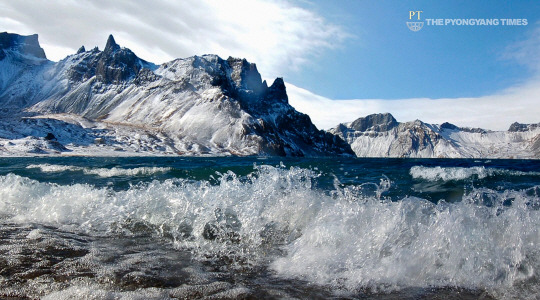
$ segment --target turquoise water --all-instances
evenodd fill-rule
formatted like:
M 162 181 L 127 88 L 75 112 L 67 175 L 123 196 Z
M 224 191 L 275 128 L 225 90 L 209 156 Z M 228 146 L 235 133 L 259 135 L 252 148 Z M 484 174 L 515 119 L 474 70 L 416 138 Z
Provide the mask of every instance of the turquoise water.
M 484 160 L 307 158 L 0 158 L 0 297 L 65 299 L 86 297 L 120 299 L 217 298 L 221 299 L 342 298 L 404 299 L 461 298 L 533 299 L 540 291 L 538 272 L 540 265 L 540 161 L 510 160 Z

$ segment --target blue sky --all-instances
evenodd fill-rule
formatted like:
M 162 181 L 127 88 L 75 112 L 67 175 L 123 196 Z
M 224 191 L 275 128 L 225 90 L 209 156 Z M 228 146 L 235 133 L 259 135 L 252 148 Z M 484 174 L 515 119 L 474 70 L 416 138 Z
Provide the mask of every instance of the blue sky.
M 310 3 L 298 1 L 299 5 L 317 12 L 331 22 L 340 26 L 351 35 L 338 47 L 324 53 L 319 59 L 309 64 L 300 72 L 289 74 L 288 81 L 323 96 L 336 99 L 370 98 L 393 99 L 424 97 L 434 98 L 449 97 L 476 97 L 490 94 L 514 85 L 530 77 L 532 70 L 510 57 L 511 45 L 526 38 L 540 18 L 540 1 L 398 1 L 384 1 L 343 0 L 339 1 L 314 1 Z M 405 26 L 411 11 L 423 11 L 420 18 L 524 18 L 528 20 L 528 26 L 426 26 L 416 33 L 411 31 Z
M 421 120 L 432 123 L 451 122 L 459 126 L 506 130 L 512 122 L 540 123 L 540 1 L 476 0 L 472 1 L 442 0 L 338 0 L 190 0 L 174 1 L 88 0 L 70 1 L 0 0 L 0 30 L 22 34 L 39 34 L 39 40 L 49 59 L 57 61 L 75 52 L 83 44 L 87 50 L 97 46 L 102 50 L 109 34 L 113 34 L 117 43 L 132 50 L 141 58 L 160 64 L 173 59 L 205 54 L 217 54 L 224 58 L 229 56 L 245 58 L 256 64 L 263 78 L 271 81 L 276 77 L 284 77 L 290 102 L 297 110 L 308 114 L 319 128 L 327 128 L 373 113 L 391 112 L 399 121 Z M 490 19 L 494 18 L 527 19 L 528 26 L 424 26 L 419 32 L 410 31 L 406 25 L 410 11 L 420 11 L 423 22 L 427 18 L 456 19 Z

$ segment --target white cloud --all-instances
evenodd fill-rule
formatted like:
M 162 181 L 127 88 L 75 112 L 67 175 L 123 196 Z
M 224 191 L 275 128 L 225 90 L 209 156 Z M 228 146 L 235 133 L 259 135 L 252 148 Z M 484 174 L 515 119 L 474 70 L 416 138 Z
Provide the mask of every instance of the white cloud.
M 540 21 L 533 25 L 534 29 L 530 31 L 528 37 L 509 46 L 503 56 L 505 58 L 514 60 L 521 64 L 526 66 L 536 73 L 540 73 Z
M 479 127 L 494 130 L 507 130 L 510 124 L 517 121 L 521 123 L 540 123 L 540 86 L 537 81 L 511 88 L 499 94 L 476 98 L 413 99 L 391 100 L 374 99 L 334 100 L 322 97 L 290 84 L 286 84 L 290 104 L 300 111 L 309 115 L 316 126 L 322 129 L 328 129 L 340 123 L 349 122 L 361 117 L 375 113 L 389 112 L 399 121 L 403 122 L 419 119 L 425 122 L 438 124 L 449 122 L 462 127 Z
M 320 128 L 327 129 L 335 126 L 340 123 L 350 122 L 360 117 L 375 113 L 389 112 L 399 121 L 403 122 L 419 119 L 425 122 L 438 124 L 449 122 L 462 127 L 479 127 L 494 130 L 507 130 L 512 122 L 529 123 L 540 123 L 540 22 L 533 26 L 527 38 L 508 47 L 504 58 L 513 60 L 528 67 L 532 72 L 532 76 L 524 83 L 516 85 L 492 95 L 487 95 L 482 97 L 430 99 L 426 98 L 391 100 L 375 99 L 330 100 L 290 84 L 287 87 L 290 103 L 298 110 L 309 115 L 314 123 Z
M 76 51 L 81 45 L 85 45 L 87 49 L 96 46 L 103 48 L 108 35 L 112 33 L 119 44 L 131 49 L 142 58 L 157 63 L 161 63 L 175 58 L 212 53 L 226 58 L 230 56 L 246 58 L 250 61 L 257 63 L 259 70 L 266 77 L 286 76 L 287 72 L 297 70 L 311 58 L 341 42 L 348 35 L 339 27 L 329 23 L 320 16 L 283 0 L 252 0 L 248 1 L 234 0 L 133 1 L 125 0 L 66 1 L 62 0 L 37 1 L 29 0 L 7 1 L 1 0 L 0 5 L 4 15 L 9 16 L 0 18 L 0 26 L 5 30 L 23 34 L 38 33 L 47 55 L 51 60 L 58 60 Z

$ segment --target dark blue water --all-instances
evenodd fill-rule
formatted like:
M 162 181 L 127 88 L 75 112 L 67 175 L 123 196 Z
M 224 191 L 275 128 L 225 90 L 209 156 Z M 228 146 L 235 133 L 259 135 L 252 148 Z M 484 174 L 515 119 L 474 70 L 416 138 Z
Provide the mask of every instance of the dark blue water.
M 482 160 L 460 159 L 380 159 L 360 158 L 356 159 L 342 158 L 331 159 L 325 158 L 316 159 L 280 158 L 160 158 L 137 157 L 119 158 L 74 158 L 0 158 L 0 175 L 6 175 L 10 173 L 44 182 L 49 182 L 64 185 L 86 183 L 98 187 L 111 187 L 116 190 L 127 189 L 132 185 L 142 182 L 179 178 L 216 183 L 221 174 L 231 171 L 240 176 L 246 176 L 254 171 L 254 166 L 261 165 L 280 166 L 285 168 L 296 167 L 313 170 L 318 176 L 313 179 L 316 187 L 323 189 L 333 189 L 336 179 L 343 186 L 367 183 L 377 183 L 385 177 L 392 182 L 391 188 L 384 193 L 385 197 L 394 200 L 399 200 L 406 196 L 416 196 L 435 202 L 443 199 L 447 201 L 460 201 L 463 193 L 476 187 L 483 187 L 496 190 L 518 189 L 527 189 L 540 184 L 540 160 Z M 155 168 L 170 168 L 170 170 L 135 174 L 100 174 L 99 169 L 111 169 L 114 168 L 122 169 Z M 80 169 L 74 170 L 42 170 L 37 166 L 71 166 Z M 441 178 L 437 173 L 445 174 L 445 169 L 450 169 L 447 173 L 455 172 L 460 174 L 446 174 L 449 178 Z M 411 174 L 412 167 L 421 167 L 416 174 Z M 97 170 L 89 175 L 87 169 Z M 413 176 L 425 173 L 423 177 Z
M 214 297 L 224 299 L 247 298 L 322 298 L 426 299 L 433 298 L 535 298 L 539 290 L 540 242 L 540 161 L 516 160 L 374 159 L 323 158 L 72 158 L 0 158 L 0 297 L 97 298 L 156 299 Z

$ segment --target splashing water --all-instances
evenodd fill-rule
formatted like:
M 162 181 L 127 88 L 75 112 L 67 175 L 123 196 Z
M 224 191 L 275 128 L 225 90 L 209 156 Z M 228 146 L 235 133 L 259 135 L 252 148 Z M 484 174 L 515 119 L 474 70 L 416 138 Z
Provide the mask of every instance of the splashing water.
M 43 172 L 53 173 L 55 172 L 74 171 L 82 171 L 84 174 L 95 175 L 102 177 L 126 176 L 150 175 L 158 173 L 163 173 L 171 171 L 171 168 L 163 167 L 143 167 L 127 169 L 114 167 L 109 169 L 105 168 L 95 168 L 81 167 L 61 165 L 41 164 L 37 165 L 33 164 L 26 167 L 30 169 L 38 168 Z
M 410 169 L 411 176 L 416 179 L 424 179 L 430 181 L 435 181 L 439 180 L 443 181 L 462 180 L 474 177 L 481 179 L 498 175 L 501 176 L 540 176 L 540 172 L 530 172 L 514 171 L 502 169 L 485 168 L 484 166 L 478 166 L 466 168 L 462 167 L 439 167 L 441 166 L 433 167 L 415 166 Z
M 255 273 L 262 268 L 273 278 L 312 283 L 348 294 L 369 291 L 373 293 L 390 293 L 411 288 L 459 288 L 484 291 L 497 298 L 527 298 L 540 292 L 537 273 L 540 267 L 540 212 L 539 186 L 523 190 L 497 190 L 478 187 L 466 192 L 461 201 L 453 203 L 442 201 L 434 203 L 418 197 L 404 195 L 396 200 L 384 196 L 396 184 L 383 175 L 377 184 L 368 182 L 344 185 L 337 180 L 332 188 L 320 188 L 316 181 L 323 175 L 309 168 L 255 166 L 247 176 L 240 176 L 231 171 L 216 175 L 214 181 L 175 178 L 145 182 L 120 190 L 83 184 L 61 185 L 39 181 L 12 174 L 0 176 L 0 213 L 4 223 L 22 227 L 39 224 L 89 240 L 97 240 L 113 236 L 122 239 L 150 237 L 166 244 L 170 243 L 179 254 L 188 251 L 190 258 L 214 270 Z M 72 295 L 99 293 L 99 289 L 70 285 L 57 287 L 50 285 L 43 294 L 62 293 Z M 65 247 L 79 251 L 72 255 L 105 269 L 84 243 Z M 48 234 L 46 229 L 29 228 L 23 238 L 26 242 L 39 240 Z M 224 289 L 237 296 L 247 292 L 245 286 L 229 286 Z M 429 176 L 446 180 L 463 177 L 447 170 L 451 177 Z M 482 177 L 482 169 L 465 169 Z M 123 292 L 104 290 L 104 295 L 116 295 Z M 1 251 L 16 251 L 3 244 Z M 151 295 L 159 296 L 165 293 L 161 290 Z M 411 170 L 412 178 L 420 170 Z

